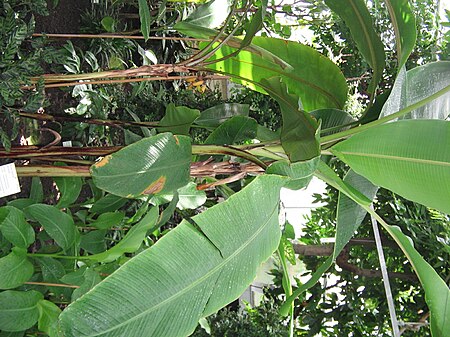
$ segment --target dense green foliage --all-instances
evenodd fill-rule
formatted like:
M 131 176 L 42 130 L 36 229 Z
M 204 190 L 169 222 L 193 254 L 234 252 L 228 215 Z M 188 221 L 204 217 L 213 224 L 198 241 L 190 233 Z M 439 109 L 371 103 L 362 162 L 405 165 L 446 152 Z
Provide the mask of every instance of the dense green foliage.
M 352 235 L 371 238 L 369 218 L 383 226 L 388 270 L 396 273 L 392 287 L 398 318 L 405 322 L 428 321 L 418 334 L 444 337 L 449 328 L 450 292 L 448 288 L 449 202 L 449 80 L 448 43 L 438 27 L 435 2 L 410 6 L 409 2 L 349 0 L 345 7 L 340 0 L 306 1 L 283 7 L 267 1 L 211 1 L 203 3 L 133 1 L 100 1 L 83 15 L 82 33 L 102 34 L 94 37 L 72 35 L 70 41 L 58 42 L 50 37 L 33 36 L 34 14 L 47 15 L 45 1 L 5 1 L 0 9 L 1 78 L 6 84 L 0 88 L 2 159 L 16 161 L 18 175 L 34 178 L 21 181 L 25 190 L 17 197 L 3 198 L 0 214 L 0 335 L 47 335 L 51 337 L 114 336 L 171 336 L 204 335 L 197 322 L 210 326 L 212 336 L 284 336 L 324 334 L 390 335 L 389 310 L 379 279 L 367 281 L 379 261 L 372 247 L 353 245 Z M 314 212 L 301 242 L 317 245 L 324 236 L 336 238 L 333 253 L 325 259 L 304 258 L 311 276 L 303 283 L 289 275 L 288 265 L 296 261 L 292 240 L 296 239 L 292 226 L 280 223 L 280 188 L 300 189 L 306 187 L 314 175 L 329 184 L 328 206 Z M 276 253 L 275 290 L 267 290 L 268 300 L 256 308 L 238 312 L 220 309 L 237 299 L 254 278 L 261 264 Z M 293 30 L 276 22 L 279 11 L 291 16 L 316 33 L 311 46 L 255 33 L 261 30 L 287 37 Z M 213 83 L 220 74 L 248 87 L 225 101 Z M 336 274 L 337 284 L 324 284 L 323 275 Z M 61 141 L 72 141 L 71 149 L 58 146 Z M 51 6 L 58 8 L 64 2 L 54 1 Z

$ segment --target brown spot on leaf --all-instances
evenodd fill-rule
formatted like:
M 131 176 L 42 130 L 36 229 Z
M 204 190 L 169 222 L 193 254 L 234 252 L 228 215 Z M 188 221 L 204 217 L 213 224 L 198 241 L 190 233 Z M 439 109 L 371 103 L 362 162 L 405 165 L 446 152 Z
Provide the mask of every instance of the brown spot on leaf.
M 109 163 L 109 162 L 112 157 L 113 156 L 109 155 L 106 156 L 100 161 L 93 165 L 97 168 L 103 167 L 104 166 Z
M 176 135 L 172 136 L 174 137 L 177 145 L 179 145 L 179 140 L 177 136 Z
M 142 193 L 146 195 L 153 194 L 155 194 L 161 191 L 164 187 L 166 181 L 166 177 L 164 176 L 162 176 L 148 186 Z

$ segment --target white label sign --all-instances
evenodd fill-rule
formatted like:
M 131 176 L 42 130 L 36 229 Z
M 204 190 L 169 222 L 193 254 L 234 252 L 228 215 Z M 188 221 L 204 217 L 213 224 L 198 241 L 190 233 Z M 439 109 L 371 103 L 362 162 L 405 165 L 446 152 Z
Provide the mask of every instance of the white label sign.
M 3 197 L 18 193 L 21 191 L 20 186 L 15 167 L 14 162 L 6 165 L 0 166 L 0 197 Z

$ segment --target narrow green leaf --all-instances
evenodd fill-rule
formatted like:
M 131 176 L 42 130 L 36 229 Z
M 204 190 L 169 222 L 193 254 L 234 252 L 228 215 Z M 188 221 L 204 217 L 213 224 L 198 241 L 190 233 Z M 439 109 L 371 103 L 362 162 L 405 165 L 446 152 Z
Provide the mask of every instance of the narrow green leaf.
M 333 258 L 330 256 L 312 275 L 310 279 L 296 289 L 280 308 L 280 314 L 283 316 L 287 316 L 292 305 L 292 304 L 298 296 L 316 284 L 320 279 L 325 272 L 330 268 L 333 263 Z
M 130 108 L 126 107 L 125 109 L 127 113 L 128 112 L 135 122 L 141 122 L 141 120 L 137 114 L 132 111 L 131 110 Z M 151 137 L 152 135 L 152 130 L 147 127 L 140 127 L 142 134 L 146 137 Z M 136 97 L 137 94 L 133 92 L 133 94 Z M 142 84 L 145 84 L 145 82 L 142 82 Z
M 396 47 L 398 62 L 398 70 L 405 64 L 415 45 L 417 35 L 416 28 L 416 21 L 408 0 L 385 0 L 386 6 L 389 12 L 394 30 L 396 41 Z
M 169 133 L 163 133 L 155 136 L 143 139 L 103 158 L 101 161 L 91 166 L 91 174 L 97 187 L 119 196 L 130 198 L 137 197 L 144 194 L 148 195 L 171 192 L 189 183 L 191 152 L 191 144 L 188 136 L 174 136 Z
M 6 204 L 9 206 L 11 206 L 23 211 L 27 207 L 36 203 L 34 200 L 27 198 L 19 198 L 10 201 Z
M 115 211 L 117 212 L 110 212 L 104 213 L 99 215 L 97 219 L 90 223 L 88 224 L 91 226 L 95 227 L 99 229 L 108 229 L 114 226 L 116 226 L 120 225 L 125 216 L 124 212 L 119 212 Z
M 77 285 L 81 286 L 73 291 L 72 298 L 71 297 L 72 302 L 76 300 L 82 296 L 98 284 L 102 280 L 99 274 L 92 268 L 86 268 L 83 273 L 83 282 Z
M 35 240 L 35 234 L 32 226 L 28 224 L 22 211 L 14 207 L 10 206 L 0 207 L 0 230 L 3 236 L 10 242 L 14 245 L 21 248 L 28 248 Z
M 223 202 L 192 218 L 196 225 L 184 221 L 150 248 L 135 257 L 84 296 L 69 306 L 60 316 L 60 326 L 66 337 L 101 336 L 139 336 L 144 330 L 147 336 L 186 336 L 193 332 L 200 318 L 209 315 L 238 297 L 253 280 L 260 265 L 277 249 L 281 233 L 278 222 L 279 200 L 279 191 L 285 179 L 280 177 L 267 175 L 258 177 L 242 190 Z
M 13 247 L 11 253 L 4 257 L 0 258 L 0 289 L 12 289 L 17 287 L 21 285 L 30 279 L 34 272 L 34 268 L 32 263 L 28 259 L 26 254 L 26 250 L 21 248 Z M 16 331 L 20 331 L 24 329 L 20 329 Z
M 200 116 L 196 119 L 194 123 L 201 126 L 210 127 L 217 127 L 224 122 L 234 116 L 240 115 L 241 116 L 249 116 L 249 104 L 229 103 L 225 103 L 223 104 L 217 105 L 201 112 Z
M 196 109 L 191 109 L 187 107 L 181 106 L 176 107 L 174 103 L 170 103 L 167 107 L 165 116 L 161 120 L 158 125 L 161 127 L 157 129 L 161 132 L 170 132 L 174 134 L 181 135 L 189 135 L 190 128 L 192 124 L 200 115 L 200 111 Z
M 31 188 L 30 193 L 30 199 L 32 199 L 35 203 L 39 203 L 43 201 L 44 196 L 43 192 L 43 188 L 41 180 L 39 177 L 33 177 L 32 180 Z
M 151 233 L 167 223 L 174 213 L 175 212 L 178 201 L 179 200 L 178 193 L 175 193 L 175 194 L 170 202 L 166 208 L 161 212 L 157 222 L 155 226 L 149 229 L 148 233 L 149 232 Z
M 227 0 L 212 0 L 204 4 L 198 6 L 195 11 L 190 14 L 185 20 L 186 22 L 204 27 L 211 28 L 215 28 L 219 26 L 224 22 L 228 15 L 230 11 L 230 5 L 231 1 Z
M 93 204 L 93 205 L 90 209 L 91 214 L 92 213 L 100 213 L 111 212 L 115 211 L 119 209 L 126 204 L 128 200 L 119 196 L 117 196 L 113 194 L 107 194 L 107 195 L 101 198 Z
M 343 193 L 339 193 L 336 224 L 336 233 L 333 257 L 335 260 L 345 246 L 353 236 L 355 232 L 364 219 L 367 211 L 356 203 L 350 198 Z M 350 169 L 344 178 L 344 183 L 349 185 L 363 194 L 370 200 L 373 200 L 377 192 L 378 188 L 365 178 L 359 175 Z
M 97 254 L 89 256 L 90 259 L 100 262 L 111 262 L 115 260 L 121 256 L 125 253 L 133 253 L 138 250 L 142 243 L 147 233 L 150 228 L 154 227 L 158 219 L 158 208 L 154 207 L 149 211 L 139 223 L 134 225 L 120 242 L 110 249 L 104 252 Z
M 190 23 L 191 22 L 182 21 L 175 24 L 173 28 L 183 34 L 197 38 L 206 39 L 213 39 L 218 33 L 218 31 L 213 29 L 204 27 Z M 233 37 L 230 39 L 234 40 L 237 45 L 240 45 L 241 41 L 240 39 Z
M 424 99 L 432 95 L 450 85 L 450 61 L 441 61 L 414 68 L 408 71 L 403 67 L 398 74 L 391 93 L 382 110 L 380 118 L 390 115 Z M 404 116 L 402 119 L 446 119 L 450 113 L 450 92 L 447 93 Z
M 39 330 L 48 334 L 51 336 L 55 336 L 57 327 L 58 318 L 61 312 L 61 310 L 57 305 L 52 302 L 45 300 L 41 300 L 37 303 L 38 311 L 39 309 L 38 328 Z
M 328 184 L 334 187 L 351 198 L 352 200 L 356 200 L 359 204 L 367 206 L 371 205 L 371 201 L 363 194 L 352 186 L 341 180 L 337 174 L 326 164 L 322 161 L 320 161 L 317 169 L 315 175 L 324 181 Z
M 92 254 L 96 254 L 104 252 L 107 248 L 105 240 L 105 236 L 107 232 L 106 230 L 94 230 L 82 235 L 81 234 L 80 247 L 86 251 Z
M 431 265 L 427 263 L 414 247 L 412 241 L 409 237 L 402 233 L 401 229 L 397 226 L 390 226 L 379 216 L 373 211 L 367 208 L 367 211 L 371 212 L 395 240 L 405 254 L 412 265 L 424 289 L 426 302 L 430 310 L 431 332 L 433 337 L 446 337 L 450 329 L 450 289 L 446 283 L 436 272 Z
M 66 274 L 65 269 L 62 263 L 56 259 L 50 258 L 39 258 L 35 260 L 40 264 L 42 274 L 42 278 L 44 282 L 53 283 L 61 283 L 60 279 Z M 67 288 L 59 287 L 48 287 L 49 291 L 53 293 L 56 297 L 61 298 L 70 299 L 71 289 Z
M 326 4 L 344 20 L 350 31 L 354 40 L 357 45 L 359 50 L 367 62 L 373 70 L 373 76 L 368 90 L 372 95 L 375 91 L 376 87 L 380 80 L 385 66 L 385 55 L 383 43 L 374 28 L 371 17 L 364 0 L 325 0 Z
M 147 0 L 138 0 L 139 8 L 139 14 L 141 25 L 141 31 L 145 39 L 145 41 L 147 41 L 150 35 L 150 29 L 152 21 L 151 18 L 150 10 L 148 5 Z
M 210 134 L 207 138 L 204 143 L 209 144 L 223 145 L 224 144 L 228 145 L 237 144 L 243 141 L 252 139 L 256 137 L 257 123 L 253 118 L 242 116 L 234 116 L 228 120 L 223 123 Z
M 83 184 L 82 178 L 76 177 L 60 177 L 56 178 L 53 178 L 60 192 L 60 197 L 56 206 L 59 208 L 65 208 L 69 206 L 74 203 L 77 199 L 81 191 Z
M 450 155 L 450 122 L 438 120 L 403 120 L 378 126 L 355 135 L 331 148 L 332 153 L 349 165 L 359 174 L 370 180 L 373 184 L 387 188 L 400 195 L 411 200 L 450 214 Z
M 242 41 L 240 48 L 243 48 L 251 44 L 252 41 L 254 36 L 260 31 L 263 26 L 264 18 L 266 13 L 267 5 L 267 0 L 263 1 L 261 1 L 261 6 L 259 6 L 257 10 L 252 17 L 251 21 L 246 29 L 246 34 Z
M 41 204 L 36 204 L 28 207 L 26 210 L 28 214 L 41 224 L 44 229 L 55 241 L 61 248 L 65 251 L 74 246 L 79 241 L 79 233 L 75 225 L 72 217 L 53 206 Z
M 8 290 L 0 293 L 0 329 L 4 331 L 22 331 L 30 328 L 38 321 L 39 313 L 37 305 L 38 302 L 43 299 L 43 294 L 33 290 L 25 292 Z
M 317 131 L 319 126 L 315 119 L 303 111 L 299 109 L 299 102 L 298 97 L 292 94 L 288 93 L 287 86 L 281 82 L 279 77 L 275 77 L 267 80 L 262 80 L 262 82 L 268 89 L 269 94 L 279 103 L 281 109 L 283 121 L 281 132 L 281 143 L 291 162 L 295 162 L 314 158 L 320 155 L 320 145 L 317 136 Z
M 23 337 L 25 335 L 25 331 L 13 332 L 0 331 L 0 337 Z

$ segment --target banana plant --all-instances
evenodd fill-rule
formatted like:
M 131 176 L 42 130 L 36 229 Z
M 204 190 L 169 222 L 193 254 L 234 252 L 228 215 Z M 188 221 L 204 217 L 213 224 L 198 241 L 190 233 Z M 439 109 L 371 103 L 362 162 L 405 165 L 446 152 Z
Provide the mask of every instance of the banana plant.
M 17 172 L 24 175 L 39 175 L 48 169 L 48 175 L 92 177 L 93 189 L 109 192 L 90 209 L 102 214 L 92 222 L 99 237 L 115 223 L 123 221 L 124 215 L 117 212 L 124 199 L 152 200 L 153 207 L 147 202 L 129 222 L 132 228 L 113 248 L 101 252 L 89 251 L 88 238 L 82 237 L 69 214 L 56 206 L 44 205 L 34 201 L 17 203 L 0 209 L 0 229 L 4 237 L 14 246 L 8 255 L 1 258 L 0 329 L 9 332 L 23 331 L 38 322 L 39 329 L 52 337 L 187 336 L 193 332 L 201 318 L 208 316 L 238 298 L 255 277 L 259 266 L 279 248 L 282 235 L 279 222 L 280 189 L 284 187 L 295 189 L 305 188 L 314 175 L 340 191 L 335 251 L 304 285 L 292 292 L 285 276 L 285 289 L 288 297 L 281 311 L 293 317 L 292 304 L 299 295 L 317 282 L 350 239 L 367 212 L 373 215 L 399 245 L 412 265 L 424 289 L 430 312 L 431 333 L 435 337 L 444 337 L 450 330 L 450 291 L 448 285 L 424 259 L 398 227 L 388 223 L 370 207 L 379 186 L 387 188 L 404 197 L 445 213 L 450 213 L 450 124 L 447 120 L 450 109 L 450 62 L 437 62 L 406 71 L 404 64 L 414 46 L 415 32 L 414 19 L 407 1 L 386 1 L 392 20 L 399 68 L 392 93 L 379 113 L 380 118 L 367 124 L 353 119 L 345 110 L 348 87 L 338 66 L 311 48 L 295 42 L 263 37 L 250 38 L 261 24 L 261 17 L 253 20 L 247 36 L 240 38 L 187 22 L 177 24 L 176 29 L 197 38 L 210 38 L 199 53 L 182 64 L 183 67 L 229 75 L 232 80 L 269 95 L 280 104 L 283 125 L 279 134 L 271 134 L 270 140 L 263 139 L 260 125 L 234 105 L 201 112 L 186 108 L 169 107 L 157 135 L 145 138 L 118 150 L 113 148 L 88 169 L 72 166 L 25 168 Z M 219 173 L 231 176 L 213 184 L 220 185 L 250 175 L 245 187 L 235 193 L 231 191 L 225 201 L 183 221 L 149 248 L 140 248 L 147 234 L 160 228 L 176 207 L 181 208 L 183 196 L 193 194 L 191 176 L 213 176 Z M 364 0 L 345 0 L 345 5 L 330 0 L 325 2 L 347 23 L 361 52 L 373 69 L 369 106 L 376 97 L 376 88 L 384 68 L 384 48 L 374 29 Z M 65 267 L 57 259 L 80 262 L 73 273 L 58 278 L 78 288 L 72 295 L 73 302 L 61 312 L 46 301 L 40 292 L 19 290 L 33 275 L 33 261 L 40 259 L 58 271 Z M 35 240 L 29 225 L 39 222 L 61 251 L 55 253 L 28 253 L 27 248 Z M 324 156 L 333 156 L 347 164 L 351 169 L 342 181 L 325 162 Z M 191 125 L 202 126 L 212 132 L 204 145 L 192 144 L 188 133 Z M 97 271 L 114 260 L 121 260 L 121 267 L 102 280 Z M 143 23 L 148 20 L 145 1 L 140 1 Z M 242 144 L 249 139 L 260 139 L 260 143 Z M 224 156 L 238 159 L 231 165 Z M 160 215 L 158 206 L 169 203 Z M 201 7 L 202 16 L 212 7 Z M 140 252 L 130 259 L 124 254 Z M 81 244 L 87 253 L 79 254 Z M 69 194 L 65 200 L 75 200 Z

